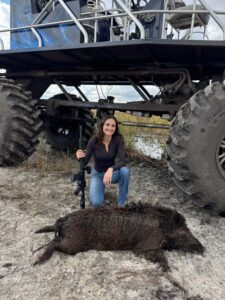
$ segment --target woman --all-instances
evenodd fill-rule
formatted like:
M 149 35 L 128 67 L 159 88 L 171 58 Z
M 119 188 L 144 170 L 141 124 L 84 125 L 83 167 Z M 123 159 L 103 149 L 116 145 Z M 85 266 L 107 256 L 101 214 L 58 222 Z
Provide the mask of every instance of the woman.
M 91 175 L 89 197 L 91 207 L 100 207 L 104 202 L 105 186 L 114 183 L 119 183 L 119 194 L 117 203 L 119 207 L 124 207 L 126 203 L 130 178 L 129 169 L 125 165 L 125 155 L 123 139 L 119 132 L 117 119 L 112 114 L 102 119 L 97 135 L 91 138 L 88 144 L 86 153 L 80 149 L 76 152 L 76 159 L 85 158 L 85 166 L 88 162 L 93 154 L 95 162 Z M 118 155 L 119 161 L 115 163 L 115 157 Z

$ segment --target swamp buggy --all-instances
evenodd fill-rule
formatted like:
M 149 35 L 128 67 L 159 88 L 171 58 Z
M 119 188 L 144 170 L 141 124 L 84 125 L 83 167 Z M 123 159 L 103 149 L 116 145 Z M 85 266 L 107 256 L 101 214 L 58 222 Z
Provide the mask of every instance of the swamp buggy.
M 91 0 L 19 0 L 10 0 L 10 29 L 0 29 L 0 68 L 6 70 L 0 78 L 0 166 L 14 165 L 28 158 L 36 149 L 40 132 L 44 130 L 47 141 L 55 148 L 61 150 L 77 147 L 80 122 L 83 122 L 83 133 L 87 142 L 93 131 L 93 117 L 90 109 L 97 109 L 98 118 L 115 110 L 132 113 L 138 112 L 145 116 L 157 115 L 163 117 L 167 116 L 172 120 L 167 145 L 168 166 L 175 182 L 185 193 L 192 195 L 215 213 L 225 213 L 225 20 L 225 3 L 219 11 L 212 8 L 207 0 L 192 1 L 168 0 L 115 0 L 111 1 Z M 80 85 L 130 85 L 139 93 L 141 101 L 119 103 L 111 96 L 97 102 L 89 101 L 89 97 L 82 92 Z M 41 97 L 52 83 L 58 85 L 62 93 L 43 101 Z M 6 44 L 1 36 L 10 31 L 10 49 L 4 49 Z M 76 88 L 79 97 L 68 93 L 65 86 Z M 157 86 L 159 91 L 156 95 L 151 93 L 149 86 Z M 214 28 L 214 35 L 210 29 Z

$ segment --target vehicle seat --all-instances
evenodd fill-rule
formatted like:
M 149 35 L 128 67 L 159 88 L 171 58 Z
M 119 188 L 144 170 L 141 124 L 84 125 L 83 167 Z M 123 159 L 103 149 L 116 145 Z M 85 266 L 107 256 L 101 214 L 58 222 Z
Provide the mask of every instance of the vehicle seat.
M 192 18 L 192 14 L 190 13 L 184 14 L 175 13 L 171 14 L 167 14 L 166 16 L 166 20 L 174 29 L 181 30 L 187 29 L 191 27 Z M 201 13 L 199 13 L 195 15 L 194 27 L 205 26 L 208 24 L 209 20 L 209 14 Z M 183 5 L 185 6 L 180 6 L 175 9 L 175 10 L 179 12 L 179 10 L 193 10 L 193 5 Z M 196 10 L 205 10 L 204 6 L 202 5 L 196 5 Z

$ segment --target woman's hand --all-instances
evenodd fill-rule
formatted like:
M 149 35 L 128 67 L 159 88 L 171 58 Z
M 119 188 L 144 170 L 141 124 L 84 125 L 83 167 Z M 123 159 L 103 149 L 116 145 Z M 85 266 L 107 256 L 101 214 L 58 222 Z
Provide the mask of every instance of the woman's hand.
M 85 157 L 85 152 L 82 150 L 80 149 L 76 151 L 76 155 L 77 159 L 80 159 Z
M 105 185 L 110 184 L 111 184 L 113 171 L 113 168 L 108 168 L 108 169 L 105 173 L 103 179 L 103 181 Z

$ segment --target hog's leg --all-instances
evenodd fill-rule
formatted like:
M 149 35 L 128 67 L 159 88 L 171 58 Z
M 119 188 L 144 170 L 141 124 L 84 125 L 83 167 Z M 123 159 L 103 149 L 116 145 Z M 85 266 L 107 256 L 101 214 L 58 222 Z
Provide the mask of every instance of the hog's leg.
M 34 265 L 42 263 L 46 261 L 50 258 L 57 247 L 59 243 L 59 241 L 55 239 L 47 246 L 47 247 L 43 254 L 40 256 L 38 258 L 34 263 Z
M 137 256 L 141 256 L 148 260 L 149 260 L 154 263 L 159 263 L 164 273 L 165 272 L 170 270 L 168 264 L 167 260 L 162 250 L 159 249 L 155 250 L 143 250 L 137 249 L 139 250 L 135 250 L 134 252 Z

